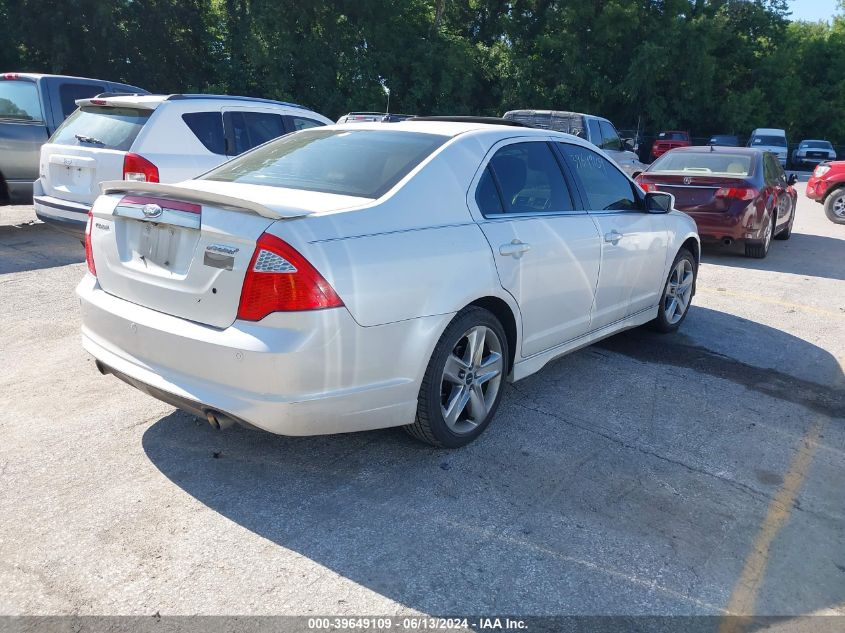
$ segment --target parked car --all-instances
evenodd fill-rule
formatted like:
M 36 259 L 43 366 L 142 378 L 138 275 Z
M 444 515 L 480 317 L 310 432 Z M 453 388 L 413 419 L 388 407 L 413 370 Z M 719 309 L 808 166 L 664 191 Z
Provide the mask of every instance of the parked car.
M 807 165 L 814 166 L 824 161 L 831 161 L 836 159 L 836 154 L 835 150 L 830 142 L 825 140 L 802 140 L 797 149 L 793 151 L 792 158 L 793 165 L 798 166 L 803 166 Z
M 102 181 L 119 179 L 152 182 L 176 182 L 194 177 L 235 156 L 277 137 L 301 129 L 332 124 L 326 117 L 298 105 L 256 98 L 207 95 L 148 95 L 144 96 L 107 96 L 78 100 L 79 109 L 64 122 L 41 150 L 40 176 L 34 187 L 34 203 L 37 216 L 46 223 L 82 238 L 89 209 L 99 193 L 99 185 Z
M 357 122 L 399 122 L 413 117 L 414 115 L 374 112 L 351 112 L 340 117 L 337 122 L 339 124 Z
M 561 111 L 543 110 L 515 110 L 504 113 L 503 119 L 512 120 L 532 127 L 569 133 L 584 139 L 601 149 L 629 175 L 646 168 L 636 155 L 634 139 L 622 139 L 611 122 L 604 118 L 588 114 Z
M 29 204 L 32 200 L 32 184 L 38 177 L 38 164 L 40 147 L 56 129 L 76 108 L 75 100 L 106 92 L 115 92 L 147 94 L 145 90 L 131 85 L 95 79 L 68 76 L 8 72 L 0 74 L 0 203 Z
M 771 152 L 776 156 L 782 167 L 785 167 L 787 162 L 787 148 L 788 146 L 786 134 L 783 129 L 767 128 L 758 128 L 753 131 L 748 143 L 748 147 Z
M 735 147 L 739 147 L 740 145 L 739 138 L 734 135 L 729 135 L 720 134 L 711 136 L 708 142 L 708 145 L 716 146 Z
M 824 205 L 826 215 L 833 222 L 839 224 L 845 224 L 845 161 L 824 162 L 816 167 L 807 183 L 806 190 L 807 197 Z
M 684 131 L 664 131 L 659 133 L 657 138 L 652 145 L 651 154 L 652 160 L 656 159 L 668 151 L 675 148 L 689 146 L 691 145 L 691 139 L 689 133 Z
M 792 185 L 797 181 L 793 174 L 788 179 L 776 158 L 771 152 L 745 148 L 724 148 L 712 146 L 680 148 L 666 153 L 636 178 L 641 187 L 647 192 L 664 191 L 674 194 L 676 208 L 690 215 L 696 222 L 702 240 L 719 241 L 727 245 L 737 241 L 744 244 L 745 254 L 750 257 L 763 258 L 768 254 L 772 238 L 782 240 L 790 239 L 797 202 L 797 193 Z
M 671 195 L 644 192 L 587 141 L 552 131 L 496 125 L 478 121 L 419 120 L 393 124 L 359 123 L 304 130 L 268 143 L 197 178 L 174 186 L 145 182 L 108 182 L 94 206 L 85 232 L 88 273 L 79 285 L 84 343 L 102 373 L 110 373 L 152 395 L 222 426 L 237 422 L 286 435 L 313 435 L 404 425 L 413 436 L 436 446 L 455 447 L 470 443 L 491 422 L 506 382 L 533 374 L 554 358 L 619 331 L 652 321 L 661 332 L 673 331 L 684 321 L 694 291 L 700 244 L 691 218 L 671 209 Z

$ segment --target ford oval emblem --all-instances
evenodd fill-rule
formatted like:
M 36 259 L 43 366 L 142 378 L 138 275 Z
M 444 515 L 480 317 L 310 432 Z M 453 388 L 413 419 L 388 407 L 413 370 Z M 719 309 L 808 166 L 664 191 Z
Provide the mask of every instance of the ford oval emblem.
M 160 217 L 163 213 L 163 209 L 159 205 L 150 203 L 143 206 L 142 211 L 145 217 L 151 219 Z
M 692 181 L 691 177 L 684 177 L 683 182 L 684 184 L 689 185 Z

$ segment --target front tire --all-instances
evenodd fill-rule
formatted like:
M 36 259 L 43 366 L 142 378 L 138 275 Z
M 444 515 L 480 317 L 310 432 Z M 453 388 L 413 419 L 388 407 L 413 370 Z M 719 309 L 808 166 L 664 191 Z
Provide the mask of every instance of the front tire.
M 697 264 L 691 252 L 683 247 L 676 256 L 671 268 L 663 290 L 657 318 L 652 321 L 653 328 L 662 333 L 668 333 L 676 331 L 687 316 L 694 291 L 697 274 Z
M 845 224 L 845 187 L 840 187 L 828 195 L 824 203 L 825 212 L 829 220 L 838 224 Z
M 435 348 L 425 373 L 419 393 L 416 421 L 404 427 L 411 436 L 436 447 L 457 448 L 469 444 L 483 432 L 495 414 L 502 396 L 509 356 L 508 341 L 501 323 L 490 311 L 476 306 L 471 306 L 458 313 L 443 333 Z

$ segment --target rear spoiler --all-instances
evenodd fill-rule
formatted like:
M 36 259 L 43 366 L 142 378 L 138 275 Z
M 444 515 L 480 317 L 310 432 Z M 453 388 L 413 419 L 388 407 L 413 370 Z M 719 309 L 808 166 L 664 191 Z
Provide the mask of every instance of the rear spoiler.
M 248 211 L 269 219 L 278 220 L 307 216 L 311 212 L 299 210 L 282 210 L 270 208 L 257 202 L 206 191 L 202 191 L 166 184 L 118 180 L 120 181 L 105 181 L 100 184 L 101 191 L 103 195 L 120 193 L 131 194 L 146 194 L 181 201 L 191 202 L 242 211 Z

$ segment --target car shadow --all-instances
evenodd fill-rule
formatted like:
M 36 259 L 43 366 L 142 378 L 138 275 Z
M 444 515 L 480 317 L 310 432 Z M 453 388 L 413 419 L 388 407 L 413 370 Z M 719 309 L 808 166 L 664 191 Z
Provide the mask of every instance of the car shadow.
M 160 472 L 183 491 L 240 526 L 400 604 L 425 613 L 517 613 L 521 614 L 608 613 L 719 614 L 724 605 L 800 438 L 808 415 L 843 416 L 842 369 L 828 352 L 776 329 L 696 306 L 684 327 L 700 319 L 728 334 L 803 353 L 820 372 L 818 382 L 763 368 L 704 347 L 686 335 L 661 336 L 642 329 L 629 331 L 551 363 L 544 370 L 509 387 L 493 425 L 478 441 L 459 451 L 438 450 L 415 442 L 398 429 L 333 436 L 294 438 L 235 428 L 222 433 L 179 411 L 156 421 L 143 435 L 143 450 Z M 838 497 L 835 482 L 842 474 L 840 460 L 838 476 L 808 479 L 800 506 L 772 549 L 767 581 L 771 597 L 757 603 L 780 614 L 813 612 L 845 601 L 841 551 L 841 517 L 829 518 L 823 495 Z M 821 442 L 835 446 L 843 436 L 832 432 Z M 279 583 L 297 581 L 280 569 Z M 772 463 L 760 471 L 761 455 Z M 672 384 L 683 387 L 670 398 Z M 723 404 L 734 393 L 738 403 Z
M 818 277 L 845 281 L 845 267 L 838 264 L 845 249 L 845 240 L 817 235 L 794 232 L 788 241 L 774 241 L 767 256 L 762 259 L 745 257 L 742 245 L 725 246 L 706 243 L 702 245 L 702 262 L 739 268 L 787 273 L 810 277 Z
M 84 247 L 78 239 L 56 230 L 41 222 L 31 221 L 19 224 L 0 224 L 0 274 L 11 273 L 57 267 L 86 261 Z

